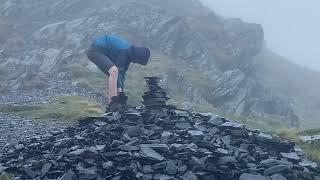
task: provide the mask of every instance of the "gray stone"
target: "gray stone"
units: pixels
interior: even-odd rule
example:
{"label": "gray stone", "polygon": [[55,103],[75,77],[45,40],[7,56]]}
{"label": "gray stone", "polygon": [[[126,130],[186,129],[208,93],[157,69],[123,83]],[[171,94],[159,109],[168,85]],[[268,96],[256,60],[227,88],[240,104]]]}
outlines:
{"label": "gray stone", "polygon": [[309,167],[316,168],[318,167],[317,163],[309,161],[310,160],[304,160],[298,164],[301,166],[305,167]]}
{"label": "gray stone", "polygon": [[96,121],[94,124],[98,126],[102,127],[106,125],[107,125],[107,123],[103,121]]}
{"label": "gray stone", "polygon": [[164,174],[157,174],[152,178],[155,180],[174,180],[176,179],[172,176],[171,176]]}
{"label": "gray stone", "polygon": [[280,164],[279,160],[273,159],[266,159],[268,160],[264,160],[260,162],[261,165],[268,168],[274,166],[279,165]]}
{"label": "gray stone", "polygon": [[185,149],[187,147],[185,145],[181,144],[174,144],[176,143],[170,145],[171,150],[172,148],[176,151],[181,151]]}
{"label": "gray stone", "polygon": [[166,159],[165,158],[155,151],[150,148],[146,146],[140,146],[140,149],[143,155],[145,155],[145,156],[154,160],[162,161]]}
{"label": "gray stone", "polygon": [[43,165],[41,171],[41,172],[43,175],[47,174],[52,166],[52,164],[51,163],[47,163]]}
{"label": "gray stone", "polygon": [[286,158],[290,160],[299,161],[301,161],[301,159],[296,153],[292,152],[290,153],[281,153],[282,157]]}
{"label": "gray stone", "polygon": [[204,136],[203,132],[201,131],[193,130],[189,130],[188,132],[191,137],[199,137],[199,138]]}
{"label": "gray stone", "polygon": [[180,122],[176,123],[175,127],[182,130],[186,130],[191,128],[191,124],[187,122]]}
{"label": "gray stone", "polygon": [[219,126],[223,128],[227,128],[230,129],[228,128],[233,129],[239,129],[244,127],[244,125],[237,122],[227,122],[225,123]]}
{"label": "gray stone", "polygon": [[127,128],[126,133],[127,134],[131,137],[138,136],[139,135],[141,131],[140,132],[140,127],[138,126],[131,126]]}
{"label": "gray stone", "polygon": [[22,144],[19,144],[15,146],[16,151],[17,150],[21,150],[25,148],[26,147]]}
{"label": "gray stone", "polygon": [[213,114],[212,113],[210,120],[209,119],[208,123],[214,126],[219,126],[223,124],[224,123],[221,118],[222,117],[217,116],[219,115]]}
{"label": "gray stone", "polygon": [[229,151],[225,149],[219,148],[216,150],[216,152],[227,155],[229,154]]}
{"label": "gray stone", "polygon": [[237,163],[237,161],[234,157],[228,156],[223,156],[225,157],[220,157],[218,161],[218,164],[223,165],[225,165],[229,163]]}
{"label": "gray stone", "polygon": [[166,131],[162,133],[161,136],[162,139],[169,139],[173,134],[170,132],[169,132]]}
{"label": "gray stone", "polygon": [[191,143],[189,144],[188,144],[186,148],[191,150],[195,152],[198,150],[198,146],[196,144],[192,143]]}
{"label": "gray stone", "polygon": [[181,179],[186,180],[198,180],[198,178],[193,172],[189,171],[187,171],[182,177],[181,175]]}
{"label": "gray stone", "polygon": [[286,180],[288,179],[280,174],[275,174],[271,176],[271,180]]}
{"label": "gray stone", "polygon": [[176,162],[174,161],[168,161],[167,164],[166,170],[167,174],[171,175],[175,175],[177,173],[178,169],[177,165],[176,167]]}
{"label": "gray stone", "polygon": [[105,162],[104,161],[103,166],[104,169],[108,169],[112,167],[113,167],[113,162],[111,161],[107,161],[109,162]]}
{"label": "gray stone", "polygon": [[76,174],[71,170],[70,170],[66,173],[60,178],[57,180],[75,180],[76,178]]}
{"label": "gray stone", "polygon": [[231,142],[231,137],[229,136],[224,136],[220,138],[221,140],[224,144],[224,145],[229,146]]}
{"label": "gray stone", "polygon": [[151,165],[147,165],[143,166],[143,173],[145,174],[149,174],[154,172],[152,169]]}
{"label": "gray stone", "polygon": [[320,135],[315,135],[313,136],[301,136],[300,139],[304,142],[309,142],[307,143],[316,142],[320,142]]}
{"label": "gray stone", "polygon": [[285,171],[289,170],[289,167],[282,165],[276,165],[278,166],[274,166],[269,168],[264,171],[265,176],[266,175],[270,175],[278,173],[281,173]]}
{"label": "gray stone", "polygon": [[37,175],[37,173],[33,171],[30,167],[24,167],[24,172],[31,178],[35,178]]}
{"label": "gray stone", "polygon": [[121,145],[124,145],[124,142],[122,141],[117,140],[113,140],[113,141],[110,146],[110,147],[115,148],[116,148]]}
{"label": "gray stone", "polygon": [[74,151],[68,153],[68,155],[80,155],[84,153],[87,149],[83,148],[84,149],[78,149]]}
{"label": "gray stone", "polygon": [[169,147],[165,144],[141,144],[140,147],[148,147],[157,151],[158,150],[163,152],[164,151],[169,151]]}
{"label": "gray stone", "polygon": [[259,175],[251,174],[249,174],[245,173],[241,175],[239,179],[240,180],[269,180],[267,177]]}

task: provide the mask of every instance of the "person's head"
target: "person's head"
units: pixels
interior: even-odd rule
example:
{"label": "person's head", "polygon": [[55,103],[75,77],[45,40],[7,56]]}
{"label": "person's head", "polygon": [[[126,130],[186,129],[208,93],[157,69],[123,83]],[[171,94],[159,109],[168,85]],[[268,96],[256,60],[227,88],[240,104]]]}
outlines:
{"label": "person's head", "polygon": [[136,63],[143,65],[147,65],[150,57],[150,49],[145,47],[139,47],[133,46],[132,49],[132,55],[131,62]]}

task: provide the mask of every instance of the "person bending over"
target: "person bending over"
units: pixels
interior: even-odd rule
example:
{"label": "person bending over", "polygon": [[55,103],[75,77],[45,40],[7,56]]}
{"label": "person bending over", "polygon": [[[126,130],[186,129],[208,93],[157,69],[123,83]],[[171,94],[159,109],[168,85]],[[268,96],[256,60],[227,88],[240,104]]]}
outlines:
{"label": "person bending over", "polygon": [[147,65],[150,57],[150,49],[145,47],[138,47],[133,45],[129,43],[117,36],[113,35],[106,35],[101,37],[95,38],[88,51],[87,54],[88,59],[94,63],[98,68],[108,76],[108,82],[109,88],[107,96],[109,97],[109,104],[106,111],[111,111],[113,112],[119,110],[122,106],[126,104],[127,99],[128,99],[124,92],[124,85],[126,73],[129,67],[130,63],[137,63],[143,65]]}

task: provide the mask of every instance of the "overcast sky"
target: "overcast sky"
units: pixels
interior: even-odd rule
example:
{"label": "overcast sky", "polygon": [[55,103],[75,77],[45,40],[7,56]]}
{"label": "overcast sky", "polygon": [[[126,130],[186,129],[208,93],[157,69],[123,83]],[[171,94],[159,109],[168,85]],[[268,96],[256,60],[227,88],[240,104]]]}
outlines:
{"label": "overcast sky", "polygon": [[263,25],[265,33],[265,38],[267,42],[267,46],[272,50],[294,62],[308,67],[320,71],[320,0],[308,0],[304,1],[300,0],[201,0],[218,14],[227,17],[239,17],[246,21],[258,23]]}

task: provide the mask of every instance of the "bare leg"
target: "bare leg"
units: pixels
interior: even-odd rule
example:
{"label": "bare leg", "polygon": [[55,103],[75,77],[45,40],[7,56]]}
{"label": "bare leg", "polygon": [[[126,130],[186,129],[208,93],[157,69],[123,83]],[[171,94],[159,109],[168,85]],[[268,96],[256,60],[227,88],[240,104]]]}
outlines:
{"label": "bare leg", "polygon": [[118,96],[117,85],[118,74],[118,70],[116,66],[114,66],[110,68],[109,71],[110,76],[109,77],[109,83],[108,81],[109,87],[109,92],[108,96],[109,98],[109,102],[111,99],[111,97]]}

